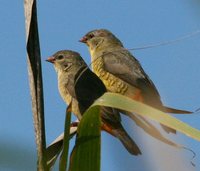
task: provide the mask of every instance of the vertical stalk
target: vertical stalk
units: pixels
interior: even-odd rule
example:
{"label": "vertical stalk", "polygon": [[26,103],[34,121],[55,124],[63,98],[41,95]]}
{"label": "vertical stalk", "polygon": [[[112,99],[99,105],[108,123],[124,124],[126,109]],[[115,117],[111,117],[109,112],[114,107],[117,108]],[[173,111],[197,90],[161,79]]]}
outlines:
{"label": "vertical stalk", "polygon": [[35,136],[37,148],[38,164],[38,171],[45,171],[47,170],[46,163],[46,146],[45,133],[44,112],[43,91],[42,77],[41,60],[39,38],[37,19],[37,15],[36,0],[24,0],[25,19],[26,31],[27,53],[27,57],[28,71],[30,90],[32,102],[32,109],[34,122],[35,132]]}

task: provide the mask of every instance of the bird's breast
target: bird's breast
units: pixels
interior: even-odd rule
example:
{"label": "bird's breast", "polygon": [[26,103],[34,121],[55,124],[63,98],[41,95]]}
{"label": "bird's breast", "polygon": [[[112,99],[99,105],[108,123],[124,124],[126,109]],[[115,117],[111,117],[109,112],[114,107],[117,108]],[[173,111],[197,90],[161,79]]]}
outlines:
{"label": "bird's breast", "polygon": [[115,93],[118,93],[126,96],[131,98],[132,99],[139,101],[143,101],[142,94],[141,96],[141,91],[137,88],[122,80],[113,74],[105,70],[104,66],[104,62],[102,57],[100,58],[99,58],[92,63],[92,66],[93,70],[98,77],[102,80],[106,87],[108,91]]}
{"label": "bird's breast", "polygon": [[68,104],[69,104],[71,100],[71,96],[68,91],[67,88],[67,83],[62,81],[63,80],[58,80],[58,86],[59,92],[64,101]]}
{"label": "bird's breast", "polygon": [[73,99],[69,92],[67,88],[67,82],[62,80],[61,78],[59,81],[58,79],[58,86],[59,92],[62,98],[67,105],[69,105],[69,104],[72,100],[72,112],[76,115],[79,120],[83,117],[82,116],[79,109],[78,102],[74,97]]}
{"label": "bird's breast", "polygon": [[128,87],[126,83],[112,74],[106,71],[104,67],[104,62],[102,57],[99,57],[99,58],[95,60],[92,64],[92,66],[93,70],[98,77],[102,80],[108,90],[109,91],[117,93],[123,94],[127,91]]}

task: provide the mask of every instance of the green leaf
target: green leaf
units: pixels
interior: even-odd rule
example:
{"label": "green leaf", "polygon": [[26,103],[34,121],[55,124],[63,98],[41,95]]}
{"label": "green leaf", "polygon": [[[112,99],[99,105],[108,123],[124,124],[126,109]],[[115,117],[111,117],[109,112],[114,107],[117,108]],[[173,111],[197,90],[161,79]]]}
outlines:
{"label": "green leaf", "polygon": [[75,146],[71,154],[69,171],[100,171],[100,147],[101,133],[100,135],[101,127],[101,123],[100,116],[99,112],[100,110],[98,106],[94,107],[92,107],[87,110],[84,114],[79,124],[77,132],[77,136]]}
{"label": "green leaf", "polygon": [[[47,166],[49,170],[51,169],[56,161],[56,160],[60,153],[63,148],[63,145],[64,133],[63,133],[57,137],[47,148],[46,152],[47,156]],[[70,139],[75,135],[77,130],[77,126],[72,125],[75,123],[71,123],[70,130]],[[78,125],[78,122],[74,122],[77,123]]]}
{"label": "green leaf", "polygon": [[68,162],[68,153],[69,149],[70,133],[70,128],[71,118],[72,102],[68,105],[66,112],[65,127],[64,134],[63,145],[63,149],[60,159],[59,170],[62,171],[66,171],[67,166]]}
{"label": "green leaf", "polygon": [[136,124],[138,126],[144,131],[151,136],[158,140],[163,142],[164,143],[175,147],[182,148],[183,148],[183,146],[173,142],[166,137],[162,135],[158,129],[150,122],[149,121],[149,120],[145,118],[140,115],[132,114],[134,113],[129,113],[129,116]]}
{"label": "green leaf", "polygon": [[[58,157],[60,153],[63,148],[64,132],[56,138],[47,148],[46,150],[47,160],[47,166],[49,170],[52,168]],[[70,130],[69,134],[70,138],[69,136],[70,139],[76,134],[79,121],[78,120],[76,121],[71,123],[70,126]]]}
{"label": "green leaf", "polygon": [[56,161],[56,160],[60,153],[62,149],[63,145],[63,139],[61,139],[55,143],[51,144],[47,149],[46,152],[47,150],[47,166],[49,170],[52,168]]}
{"label": "green leaf", "polygon": [[122,95],[114,93],[105,93],[104,95],[97,100],[95,102],[92,106],[105,106],[112,107],[124,110],[135,113],[142,116],[153,120],[163,124],[176,130],[190,137],[199,141],[200,141],[200,131],[177,119],[159,110],[139,102],[131,99]]}

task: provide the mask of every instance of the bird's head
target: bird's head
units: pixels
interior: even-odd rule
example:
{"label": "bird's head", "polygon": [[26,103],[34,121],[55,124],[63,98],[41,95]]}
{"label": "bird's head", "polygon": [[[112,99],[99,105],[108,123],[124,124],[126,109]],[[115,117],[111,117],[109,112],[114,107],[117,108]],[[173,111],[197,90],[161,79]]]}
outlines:
{"label": "bird's head", "polygon": [[113,45],[118,45],[123,46],[119,39],[113,34],[108,30],[104,29],[96,29],[98,30],[93,30],[89,32],[79,40],[81,42],[87,44],[88,47],[89,45],[89,48],[93,49],[99,46],[100,45],[108,46]]}
{"label": "bird's head", "polygon": [[69,50],[63,50],[56,52],[53,56],[49,57],[46,61],[47,61],[54,64],[55,70],[58,72],[56,73],[63,72],[74,72],[78,71],[81,67],[86,66],[86,64],[82,58],[79,53]]}

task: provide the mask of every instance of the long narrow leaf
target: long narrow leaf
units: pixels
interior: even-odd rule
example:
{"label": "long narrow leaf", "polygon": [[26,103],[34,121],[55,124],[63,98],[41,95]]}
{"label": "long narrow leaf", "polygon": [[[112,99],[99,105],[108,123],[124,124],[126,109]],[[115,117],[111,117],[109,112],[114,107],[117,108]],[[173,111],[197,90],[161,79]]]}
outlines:
{"label": "long narrow leaf", "polygon": [[136,124],[148,134],[158,140],[163,142],[164,143],[175,147],[182,148],[184,147],[178,144],[173,142],[161,134],[159,130],[151,123],[145,118],[140,115],[139,116],[135,114],[131,113],[128,115],[132,117],[130,118],[133,119]]}
{"label": "long narrow leaf", "polygon": [[[60,153],[63,148],[63,145],[64,133],[63,133],[55,139],[47,148],[46,155],[47,153],[47,166],[50,170],[51,169],[56,161],[56,160]],[[75,135],[77,130],[77,126],[73,126],[73,124],[70,128],[70,139]]]}
{"label": "long narrow leaf", "polygon": [[62,171],[66,171],[67,166],[68,162],[68,154],[69,148],[70,134],[70,130],[71,116],[72,104],[71,102],[68,106],[67,110],[66,111],[65,127],[64,133],[63,146],[63,150],[61,155],[60,160],[59,170]]}
{"label": "long narrow leaf", "polygon": [[63,138],[61,138],[61,139],[57,141],[51,145],[47,148],[47,164],[48,170],[51,170],[55,163],[58,157],[59,156],[61,151],[63,147]]}
{"label": "long narrow leaf", "polygon": [[101,124],[99,111],[100,111],[98,106],[90,108],[88,111],[87,110],[84,114],[79,124],[78,129],[75,147],[74,148],[71,154],[69,171],[100,171],[100,142],[101,138],[100,134],[101,128]]}
{"label": "long narrow leaf", "polygon": [[42,87],[44,86],[42,85],[41,58],[40,52],[39,37],[38,32],[37,17],[36,0],[24,0],[25,15],[26,33],[27,46],[28,60],[27,59],[28,67],[28,71],[30,88],[32,100],[32,108],[34,121],[35,131],[36,142],[37,146],[38,164],[38,170],[41,171],[45,171],[47,170],[46,163],[46,145],[45,134],[44,113],[43,91]]}
{"label": "long narrow leaf", "polygon": [[93,106],[107,106],[122,109],[120,110],[124,110],[135,113],[144,117],[149,118],[162,124],[172,128],[190,137],[199,141],[200,141],[200,131],[177,119],[161,111],[149,106],[131,99],[122,95],[113,93],[105,93],[104,95],[94,102]]}

